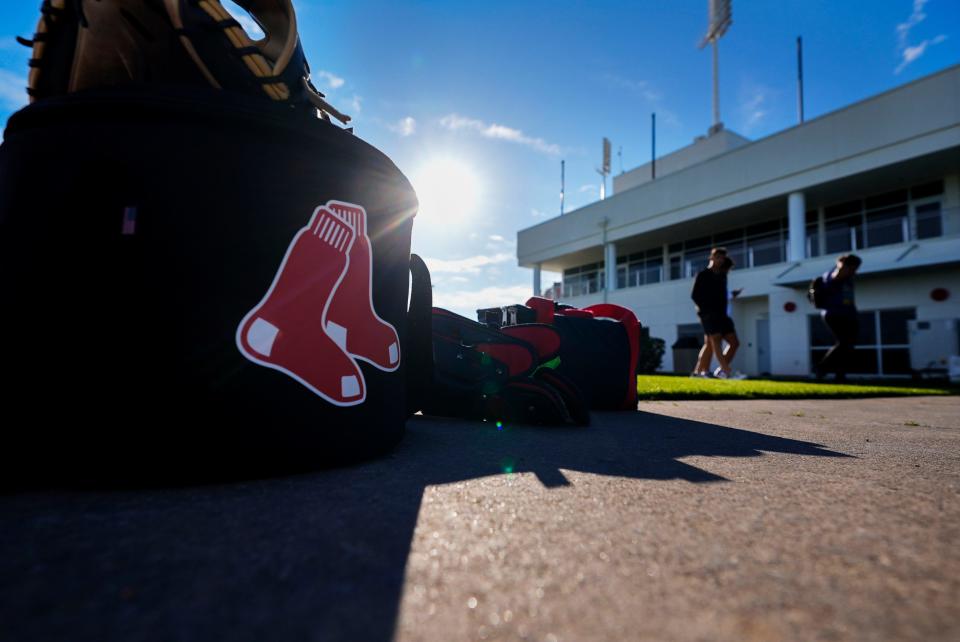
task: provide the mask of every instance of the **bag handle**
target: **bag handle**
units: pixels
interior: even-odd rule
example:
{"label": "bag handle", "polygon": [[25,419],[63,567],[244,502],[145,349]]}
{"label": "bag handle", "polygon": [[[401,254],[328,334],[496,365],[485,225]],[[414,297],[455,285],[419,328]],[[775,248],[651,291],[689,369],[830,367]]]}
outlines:
{"label": "bag handle", "polygon": [[432,286],[429,270],[420,256],[411,253],[409,265],[411,280],[410,304],[407,316],[407,329],[404,348],[407,404],[407,415],[411,416],[423,408],[433,379],[432,324]]}

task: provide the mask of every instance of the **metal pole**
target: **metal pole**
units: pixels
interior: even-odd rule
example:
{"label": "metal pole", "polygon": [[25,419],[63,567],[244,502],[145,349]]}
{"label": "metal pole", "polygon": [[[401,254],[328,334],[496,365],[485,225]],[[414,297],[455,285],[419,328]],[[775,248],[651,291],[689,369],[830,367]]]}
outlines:
{"label": "metal pole", "polygon": [[719,83],[718,60],[718,39],[715,38],[712,42],[713,46],[713,121],[714,129],[718,128],[720,123],[719,96]]}
{"label": "metal pole", "polygon": [[603,289],[603,303],[608,303],[608,298],[609,282],[610,276],[608,273],[608,267],[607,234],[607,227],[609,219],[605,217],[600,222],[602,229],[602,248],[604,260],[604,265],[605,281]]}
{"label": "metal pole", "polygon": [[651,119],[651,180],[654,180],[656,176],[656,121],[655,112],[651,114],[652,121]]}
{"label": "metal pole", "polygon": [[804,123],[804,107],[803,84],[802,46],[802,37],[798,36],[797,39],[797,55],[798,77],[798,108],[799,122]]}

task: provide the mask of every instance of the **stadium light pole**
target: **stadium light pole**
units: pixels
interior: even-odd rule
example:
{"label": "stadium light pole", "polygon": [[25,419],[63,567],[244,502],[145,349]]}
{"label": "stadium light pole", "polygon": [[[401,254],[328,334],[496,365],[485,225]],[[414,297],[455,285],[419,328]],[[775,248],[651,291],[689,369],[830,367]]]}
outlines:
{"label": "stadium light pole", "polygon": [[719,76],[718,41],[726,32],[732,23],[732,0],[708,0],[708,29],[700,45],[701,49],[708,44],[712,44],[713,54],[713,123],[709,130],[711,135],[723,129],[722,123],[720,119],[719,94]]}

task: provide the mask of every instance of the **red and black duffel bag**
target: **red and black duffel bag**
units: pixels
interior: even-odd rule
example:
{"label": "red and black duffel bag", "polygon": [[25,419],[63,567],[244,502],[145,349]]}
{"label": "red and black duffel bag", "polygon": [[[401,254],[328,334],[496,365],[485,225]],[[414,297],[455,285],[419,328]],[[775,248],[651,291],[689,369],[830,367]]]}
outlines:
{"label": "red and black duffel bag", "polygon": [[561,339],[559,353],[560,361],[557,372],[575,383],[582,392],[589,407],[596,410],[636,410],[637,398],[636,370],[639,357],[641,326],[634,313],[628,309],[614,304],[598,304],[579,309],[539,297],[532,297],[525,304],[535,312],[537,322],[549,325],[557,330]]}

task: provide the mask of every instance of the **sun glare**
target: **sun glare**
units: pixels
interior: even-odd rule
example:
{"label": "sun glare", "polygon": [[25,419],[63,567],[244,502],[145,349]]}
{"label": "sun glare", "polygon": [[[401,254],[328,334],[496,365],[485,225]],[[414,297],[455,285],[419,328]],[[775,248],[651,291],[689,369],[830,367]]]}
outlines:
{"label": "sun glare", "polygon": [[432,159],[413,174],[411,180],[420,202],[418,218],[439,223],[450,223],[469,220],[477,210],[481,189],[481,183],[477,174],[470,166],[457,159],[446,157]]}

